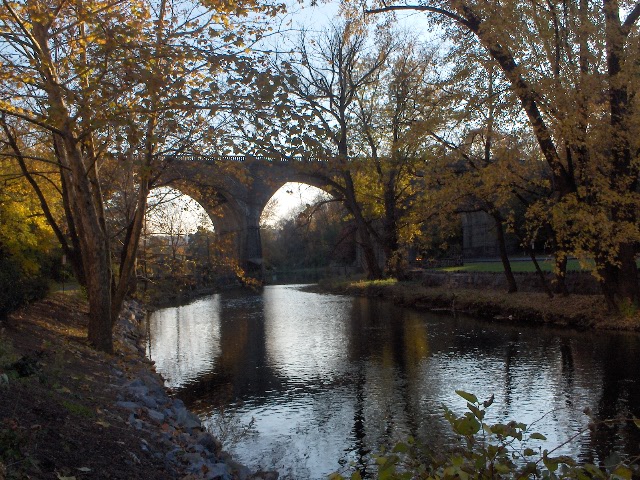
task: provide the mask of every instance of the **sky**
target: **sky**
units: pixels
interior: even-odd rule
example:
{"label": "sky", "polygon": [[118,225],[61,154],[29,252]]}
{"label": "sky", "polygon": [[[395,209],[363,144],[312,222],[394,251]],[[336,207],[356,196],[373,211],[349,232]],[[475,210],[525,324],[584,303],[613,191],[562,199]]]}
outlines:
{"label": "sky", "polygon": [[[148,203],[153,204],[157,198],[161,198],[164,206],[163,212],[151,210],[147,215],[147,226],[149,233],[162,234],[187,234],[196,232],[199,226],[213,231],[213,225],[202,206],[190,197],[183,195],[176,190],[165,187],[152,190]],[[270,202],[273,202],[272,217],[265,220],[265,225],[274,226],[283,218],[291,218],[307,204],[311,204],[319,194],[325,193],[320,189],[302,183],[288,182],[275,193]],[[171,233],[167,230],[176,230]]]}
{"label": "sky", "polygon": [[[293,182],[288,182],[275,193],[270,202],[274,202],[273,213],[273,218],[265,219],[265,224],[272,226],[276,224],[281,218],[291,218],[307,204],[311,204],[319,195],[326,194],[323,190],[309,185]],[[267,206],[264,210],[268,210]]]}

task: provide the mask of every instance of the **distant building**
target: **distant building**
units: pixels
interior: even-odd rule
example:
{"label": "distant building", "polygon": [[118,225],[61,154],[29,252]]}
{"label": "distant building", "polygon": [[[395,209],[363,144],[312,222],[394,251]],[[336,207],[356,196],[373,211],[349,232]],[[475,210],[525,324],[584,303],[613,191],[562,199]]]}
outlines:
{"label": "distant building", "polygon": [[[463,244],[463,258],[494,258],[500,255],[496,232],[495,222],[491,216],[484,212],[461,213]],[[512,234],[505,232],[505,238],[508,255],[518,254],[522,253],[518,239]]]}

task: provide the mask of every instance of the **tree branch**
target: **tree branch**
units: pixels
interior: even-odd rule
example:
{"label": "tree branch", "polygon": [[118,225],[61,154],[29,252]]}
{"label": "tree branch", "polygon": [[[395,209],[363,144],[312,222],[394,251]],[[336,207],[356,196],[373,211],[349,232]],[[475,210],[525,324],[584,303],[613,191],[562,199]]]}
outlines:
{"label": "tree branch", "polygon": [[628,36],[634,23],[640,18],[640,2],[638,2],[633,9],[629,14],[625,20],[622,26],[622,30],[624,37]]}
{"label": "tree branch", "polygon": [[405,10],[424,11],[440,14],[452,19],[455,21],[460,23],[467,27],[469,27],[467,20],[453,12],[441,8],[423,5],[392,5],[373,9],[365,10],[365,14],[372,14],[383,13],[393,11]]}

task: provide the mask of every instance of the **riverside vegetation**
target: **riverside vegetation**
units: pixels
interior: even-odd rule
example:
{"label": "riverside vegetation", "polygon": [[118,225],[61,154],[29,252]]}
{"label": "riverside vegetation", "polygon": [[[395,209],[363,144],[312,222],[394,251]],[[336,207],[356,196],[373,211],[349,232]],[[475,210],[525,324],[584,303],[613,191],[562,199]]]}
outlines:
{"label": "riverside vegetation", "polygon": [[[455,392],[467,401],[467,412],[459,416],[444,406],[444,415],[459,439],[457,447],[451,452],[429,451],[410,438],[403,442],[399,442],[389,451],[375,455],[376,477],[380,480],[440,480],[459,479],[464,480],[479,479],[556,479],[560,478],[585,479],[631,479],[640,474],[640,466],[637,458],[625,462],[613,454],[603,465],[580,464],[573,458],[565,456],[555,456],[554,453],[561,445],[551,450],[536,448],[535,440],[545,440],[544,434],[533,431],[526,425],[517,421],[490,424],[485,421],[486,410],[493,405],[493,396],[481,402],[474,394],[458,390]],[[348,477],[352,480],[361,480],[360,471],[355,471]],[[640,419],[623,419],[614,421],[630,421],[640,428]],[[344,475],[337,473],[331,476],[331,480],[345,480]],[[585,432],[581,431],[566,441],[570,441]],[[594,424],[589,424],[588,429],[595,428]]]}
{"label": "riverside vegetation", "polygon": [[640,313],[635,309],[619,313],[608,309],[601,295],[576,295],[548,297],[546,293],[528,292],[519,292],[510,294],[500,291],[485,289],[434,287],[425,286],[419,281],[398,281],[394,279],[376,281],[360,280],[345,281],[341,280],[333,281],[329,280],[308,288],[315,290],[343,294],[358,295],[384,298],[402,306],[437,311],[468,314],[481,318],[498,321],[521,321],[529,323],[550,324],[579,328],[639,331]]}

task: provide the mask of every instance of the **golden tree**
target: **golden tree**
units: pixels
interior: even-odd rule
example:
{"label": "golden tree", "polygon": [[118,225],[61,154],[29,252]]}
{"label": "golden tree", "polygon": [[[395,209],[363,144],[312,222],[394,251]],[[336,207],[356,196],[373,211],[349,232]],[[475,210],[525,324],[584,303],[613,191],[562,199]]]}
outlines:
{"label": "golden tree", "polygon": [[537,212],[553,226],[564,255],[573,254],[594,259],[608,304],[615,309],[639,302],[638,271],[635,258],[640,244],[638,179],[639,165],[638,104],[636,97],[638,85],[638,19],[640,15],[640,3],[614,0],[560,2],[551,0],[543,3],[532,1],[489,2],[437,0],[425,0],[418,2],[381,2],[370,11],[379,12],[408,9],[423,11],[445,28],[450,38],[461,42],[470,32],[492,58],[517,98],[551,173],[554,196],[547,204],[538,206]]}
{"label": "golden tree", "polygon": [[[131,0],[25,0],[3,1],[0,7],[0,49],[2,56],[0,111],[16,158],[30,157],[29,143],[19,142],[16,135],[27,127],[50,145],[51,159],[58,168],[70,242],[63,242],[79,280],[86,286],[90,308],[89,339],[100,350],[112,351],[112,329],[130,285],[148,195],[159,159],[168,149],[168,139],[174,139],[173,152],[193,143],[187,134],[217,109],[217,78],[224,66],[222,61],[243,45],[242,35],[255,36],[259,31],[253,22],[245,22],[234,31],[234,18],[256,11],[275,13],[280,7],[261,7],[251,0],[234,2],[161,0],[155,1]],[[135,196],[119,260],[112,260],[111,235],[105,216],[107,198],[102,180],[102,168],[135,168]],[[126,158],[130,163],[118,165],[113,158]]]}

